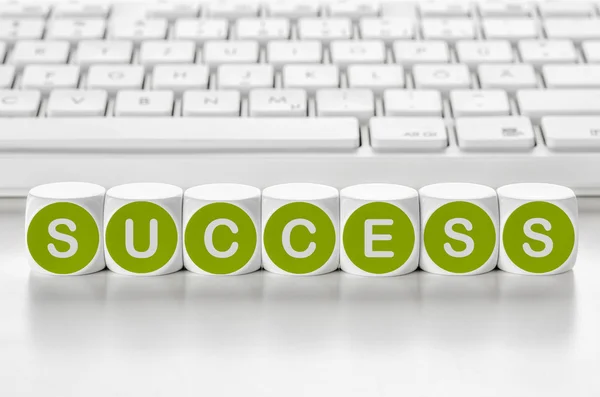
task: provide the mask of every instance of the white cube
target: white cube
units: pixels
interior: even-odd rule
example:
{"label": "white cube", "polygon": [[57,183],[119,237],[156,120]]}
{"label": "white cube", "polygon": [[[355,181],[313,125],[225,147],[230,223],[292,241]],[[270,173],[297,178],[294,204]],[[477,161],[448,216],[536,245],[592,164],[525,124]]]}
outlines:
{"label": "white cube", "polygon": [[103,187],[94,184],[75,182],[64,182],[43,185],[33,188],[29,193],[26,206],[26,240],[29,266],[32,270],[40,273],[58,275],[77,275],[93,273],[105,268],[102,227],[105,191]]}
{"label": "white cube", "polygon": [[261,269],[260,230],[261,193],[258,188],[246,185],[222,183],[197,186],[189,189],[184,193],[183,214],[183,223],[184,265],[187,270],[201,274],[224,275],[233,275],[249,273]]}
{"label": "white cube", "polygon": [[339,264],[338,232],[339,228],[339,193],[334,187],[307,183],[292,183],[268,187],[263,191],[262,210],[262,252],[264,269],[275,273],[293,275],[316,275],[323,274],[336,270]]}
{"label": "white cube", "polygon": [[576,196],[572,190],[563,186],[539,183],[522,183],[504,186],[498,189],[499,205],[500,209],[501,241],[499,268],[508,272],[522,274],[556,274],[565,272],[573,268],[577,257],[578,235],[578,208]]}
{"label": "white cube", "polygon": [[470,183],[443,183],[423,187],[420,191],[422,239],[420,267],[427,272],[449,275],[471,275],[485,273],[495,268],[498,260],[499,222],[498,202],[495,190],[489,187]]}
{"label": "white cube", "polygon": [[340,193],[341,237],[340,266],[343,271],[360,276],[395,276],[410,273],[418,267],[420,246],[419,242],[420,236],[419,200],[417,190],[408,187],[390,184],[361,184],[342,189]]}
{"label": "white cube", "polygon": [[181,188],[172,185],[157,183],[133,183],[114,187],[108,190],[106,195],[104,217],[105,256],[108,268],[117,273],[131,275],[162,275],[180,270],[183,266],[181,236],[182,202],[183,192]]}

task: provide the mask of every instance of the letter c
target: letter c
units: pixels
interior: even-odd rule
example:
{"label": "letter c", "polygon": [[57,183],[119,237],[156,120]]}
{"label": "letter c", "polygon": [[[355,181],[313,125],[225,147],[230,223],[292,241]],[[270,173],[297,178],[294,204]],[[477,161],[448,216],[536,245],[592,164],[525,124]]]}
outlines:
{"label": "letter c", "polygon": [[310,256],[315,252],[316,248],[316,242],[310,242],[307,248],[303,251],[298,251],[294,249],[291,245],[291,233],[294,228],[298,226],[304,226],[312,234],[316,234],[316,229],[315,225],[311,222],[305,219],[295,219],[286,224],[283,230],[282,237],[282,244],[284,249],[287,254],[294,258],[298,259],[302,259],[306,258]]}

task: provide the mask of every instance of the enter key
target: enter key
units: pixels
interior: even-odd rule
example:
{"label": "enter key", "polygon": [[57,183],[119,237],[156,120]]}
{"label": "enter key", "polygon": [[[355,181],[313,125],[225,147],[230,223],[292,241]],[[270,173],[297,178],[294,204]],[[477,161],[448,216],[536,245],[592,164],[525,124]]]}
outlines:
{"label": "enter key", "polygon": [[588,116],[569,117],[563,116],[548,116],[541,119],[541,126],[546,143],[549,148],[554,150],[575,151],[596,151],[600,150],[600,117]]}

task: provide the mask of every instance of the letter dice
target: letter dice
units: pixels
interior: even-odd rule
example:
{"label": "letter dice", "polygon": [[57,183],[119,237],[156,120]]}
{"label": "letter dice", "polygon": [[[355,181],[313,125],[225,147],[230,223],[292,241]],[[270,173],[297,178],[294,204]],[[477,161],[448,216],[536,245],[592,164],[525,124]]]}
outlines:
{"label": "letter dice", "polygon": [[105,255],[108,268],[116,273],[132,275],[162,275],[180,270],[183,266],[181,242],[182,191],[179,187],[157,183],[137,183],[117,186],[109,189],[106,195],[104,216],[105,230]]}
{"label": "letter dice", "polygon": [[43,185],[33,188],[29,193],[26,206],[26,241],[31,269],[37,272],[56,275],[77,275],[93,273],[104,269],[105,265],[103,249],[102,223],[105,189],[95,184],[72,182],[64,182]]}
{"label": "letter dice", "polygon": [[261,193],[259,189],[247,185],[222,183],[198,186],[188,189],[184,195],[183,213],[184,233],[184,264],[187,270],[200,274],[233,275],[249,273],[260,269],[261,265],[260,234],[260,217]]}
{"label": "letter dice", "polygon": [[337,270],[339,263],[338,232],[339,214],[339,194],[336,188],[322,185],[306,183],[292,183],[268,187],[263,192],[262,213],[263,235],[263,266],[266,270],[280,274],[299,275],[318,275]]}
{"label": "letter dice", "polygon": [[388,184],[363,184],[345,188],[340,192],[341,220],[342,226],[340,264],[343,271],[356,275],[371,276],[393,276],[406,274],[415,270],[418,266],[420,243],[419,197],[416,190],[404,186]]}
{"label": "letter dice", "polygon": [[445,183],[426,186],[419,191],[421,207],[421,220],[422,230],[420,267],[427,272],[450,275],[469,275],[485,273],[495,268],[498,260],[498,232],[499,226],[498,203],[496,192],[491,187],[467,183]]}
{"label": "letter dice", "polygon": [[522,183],[504,186],[498,189],[501,230],[501,244],[499,262],[499,268],[508,272],[522,274],[556,274],[565,272],[573,268],[577,254],[578,228],[578,212],[576,196],[572,190],[562,186],[538,183]]}

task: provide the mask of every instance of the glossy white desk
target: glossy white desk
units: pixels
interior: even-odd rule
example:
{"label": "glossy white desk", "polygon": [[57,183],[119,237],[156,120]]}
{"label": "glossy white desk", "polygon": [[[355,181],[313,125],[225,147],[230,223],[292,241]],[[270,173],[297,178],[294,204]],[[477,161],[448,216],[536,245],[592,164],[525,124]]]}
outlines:
{"label": "glossy white desk", "polygon": [[156,396],[182,397],[253,396],[295,397],[300,396],[412,396],[510,397],[531,396],[600,396],[600,199],[581,201],[581,232],[580,257],[574,271],[560,276],[538,277],[515,276],[497,271],[475,277],[444,277],[417,272],[407,276],[382,279],[359,278],[340,273],[310,278],[288,278],[262,272],[231,278],[204,277],[185,272],[154,278],[132,278],[104,272],[89,276],[65,278],[30,276],[23,253],[23,200],[0,200],[0,396],[59,396],[63,397]]}

